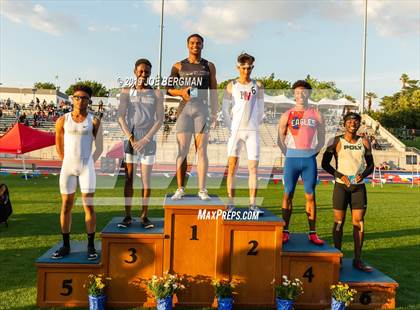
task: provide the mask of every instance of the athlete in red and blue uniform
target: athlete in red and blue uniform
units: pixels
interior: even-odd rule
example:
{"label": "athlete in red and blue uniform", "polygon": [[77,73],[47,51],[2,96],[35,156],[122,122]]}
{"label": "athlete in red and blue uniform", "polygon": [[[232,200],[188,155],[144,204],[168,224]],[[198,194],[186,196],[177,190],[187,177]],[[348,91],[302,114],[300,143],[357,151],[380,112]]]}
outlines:
{"label": "athlete in red and blue uniform", "polygon": [[320,113],[315,108],[310,106],[308,102],[312,89],[309,83],[300,79],[292,85],[296,102],[296,106],[290,109],[281,116],[279,123],[279,146],[286,157],[284,168],[284,193],[282,205],[282,215],[285,222],[283,233],[283,243],[289,242],[289,232],[288,228],[292,211],[292,202],[295,189],[299,176],[303,179],[306,203],[306,210],[310,230],[309,233],[309,240],[317,245],[323,245],[324,241],[318,238],[315,227],[316,219],[316,212],[315,189],[317,178],[317,169],[316,156],[324,144],[325,136],[325,128],[323,119]]}

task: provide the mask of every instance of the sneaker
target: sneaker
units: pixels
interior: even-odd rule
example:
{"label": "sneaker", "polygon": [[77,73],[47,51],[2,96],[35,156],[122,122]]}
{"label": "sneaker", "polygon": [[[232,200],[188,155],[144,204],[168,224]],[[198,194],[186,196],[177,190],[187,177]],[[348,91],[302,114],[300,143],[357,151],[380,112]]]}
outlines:
{"label": "sneaker", "polygon": [[149,229],[154,228],[154,224],[146,217],[143,217],[141,220],[141,226],[146,229]]}
{"label": "sneaker", "polygon": [[95,248],[93,247],[88,247],[87,253],[88,259],[89,260],[96,260],[98,257],[98,253],[97,253]]}
{"label": "sneaker", "polygon": [[207,201],[211,200],[211,198],[208,194],[208,191],[205,189],[198,191],[198,196],[200,200]]}
{"label": "sneaker", "polygon": [[228,203],[225,210],[229,212],[234,211],[235,209],[235,207],[233,203]]}
{"label": "sneaker", "polygon": [[180,187],[182,188],[178,188],[174,194],[171,198],[173,200],[181,200],[185,195],[185,193],[184,188]]}
{"label": "sneaker", "polygon": [[360,270],[364,272],[372,272],[373,270],[374,269],[370,266],[364,263],[360,260],[357,260],[353,259],[353,267],[356,269]]}
{"label": "sneaker", "polygon": [[252,212],[256,212],[260,215],[262,215],[260,216],[264,215],[264,211],[254,204],[255,205],[250,205],[249,210]]}
{"label": "sneaker", "polygon": [[56,259],[61,259],[68,255],[69,255],[70,251],[70,247],[62,246],[55,252],[54,253],[51,257],[51,258]]}
{"label": "sneaker", "polygon": [[290,234],[288,230],[283,230],[283,234],[282,239],[283,244],[284,244],[288,242],[290,238]]}
{"label": "sneaker", "polygon": [[324,241],[320,239],[318,238],[320,237],[318,237],[316,232],[310,232],[308,236],[308,239],[314,244],[320,246],[324,245]]}
{"label": "sneaker", "polygon": [[117,224],[118,228],[127,228],[132,224],[132,220],[131,216],[126,216],[123,220],[123,221]]}

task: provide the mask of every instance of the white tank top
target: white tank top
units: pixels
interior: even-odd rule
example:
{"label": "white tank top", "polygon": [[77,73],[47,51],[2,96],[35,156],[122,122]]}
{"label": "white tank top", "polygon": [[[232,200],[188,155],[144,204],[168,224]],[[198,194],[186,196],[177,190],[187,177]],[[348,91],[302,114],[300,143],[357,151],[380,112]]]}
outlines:
{"label": "white tank top", "polygon": [[[337,171],[347,176],[351,177],[360,174],[364,171],[365,167],[365,159],[364,161],[365,149],[361,137],[359,137],[355,144],[347,142],[343,137],[340,137],[340,143],[341,147],[338,152],[337,159]],[[340,179],[336,178],[336,181],[343,184],[344,182]],[[363,183],[363,179],[360,183],[359,184]]]}
{"label": "white tank top", "polygon": [[92,143],[94,139],[93,132],[93,115],[89,113],[83,122],[79,123],[76,122],[72,119],[71,112],[64,114],[64,159],[72,159],[87,160],[91,158],[92,154]]}
{"label": "white tank top", "polygon": [[231,130],[233,131],[238,129],[245,130],[258,130],[260,123],[259,117],[258,94],[258,86],[255,80],[251,80],[251,82],[245,85],[240,83],[236,80],[232,83],[232,107],[231,111],[232,117]]}

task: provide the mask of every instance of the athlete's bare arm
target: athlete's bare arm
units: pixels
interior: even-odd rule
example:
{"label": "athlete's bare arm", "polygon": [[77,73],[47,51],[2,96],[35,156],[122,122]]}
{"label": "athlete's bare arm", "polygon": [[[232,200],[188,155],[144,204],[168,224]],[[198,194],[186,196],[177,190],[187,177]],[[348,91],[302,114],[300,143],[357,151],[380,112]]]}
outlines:
{"label": "athlete's bare arm", "polygon": [[[167,93],[172,96],[180,96],[184,99],[183,100],[186,104],[190,99],[190,94],[189,96],[188,91],[191,87],[182,88],[180,89],[175,89],[173,85],[169,85],[168,87],[167,85]],[[172,66],[170,77],[179,77],[179,72],[181,68],[181,64],[182,63],[178,62]]]}
{"label": "athlete's bare arm", "polygon": [[129,88],[123,88],[121,92],[120,99],[119,107],[118,108],[118,122],[124,134],[127,139],[131,139],[130,138],[132,134],[129,129],[126,121],[126,117],[128,109],[129,101]]}
{"label": "athlete's bare arm", "polygon": [[258,91],[258,101],[257,99],[258,107],[258,118],[259,124],[262,124],[264,116],[264,88],[263,84],[259,81],[257,81]]}
{"label": "athlete's bare arm", "polygon": [[286,155],[287,149],[286,145],[285,144],[285,140],[287,132],[288,113],[283,113],[281,117],[280,117],[278,129],[278,140],[277,142],[283,154]]}
{"label": "athlete's bare arm", "polygon": [[224,93],[222,101],[222,106],[223,120],[226,127],[230,130],[232,121],[231,114],[232,93],[232,82],[229,82],[226,87],[224,91]]}
{"label": "athlete's bare arm", "polygon": [[316,153],[319,153],[323,147],[325,143],[325,122],[323,117],[321,113],[317,112],[319,113],[318,125],[317,130],[317,140]]}
{"label": "athlete's bare arm", "polygon": [[56,150],[59,157],[62,161],[64,158],[64,116],[62,116],[57,119],[55,128],[56,132],[55,137]]}
{"label": "athlete's bare arm", "polygon": [[209,88],[210,86],[210,102],[211,120],[211,124],[214,126],[217,117],[218,103],[217,88],[216,69],[215,65],[211,62],[208,62],[210,74],[210,83]]}
{"label": "athlete's bare arm", "polygon": [[101,155],[103,151],[103,134],[101,122],[99,118],[94,117],[93,122],[93,134],[95,138],[94,140],[95,144],[95,151],[92,156],[95,163],[98,160]]}
{"label": "athlete's bare arm", "polygon": [[365,153],[364,157],[366,162],[366,167],[364,171],[360,174],[357,175],[355,179],[356,182],[359,182],[371,174],[374,170],[374,162],[373,158],[371,145],[369,140],[365,138],[362,138],[362,142],[365,148]]}
{"label": "athlete's bare arm", "polygon": [[153,137],[160,128],[162,125],[164,121],[164,107],[163,103],[164,99],[162,92],[159,90],[155,90],[156,102],[156,120],[154,124],[150,130],[147,133],[144,138],[148,141],[150,142],[153,138]]}

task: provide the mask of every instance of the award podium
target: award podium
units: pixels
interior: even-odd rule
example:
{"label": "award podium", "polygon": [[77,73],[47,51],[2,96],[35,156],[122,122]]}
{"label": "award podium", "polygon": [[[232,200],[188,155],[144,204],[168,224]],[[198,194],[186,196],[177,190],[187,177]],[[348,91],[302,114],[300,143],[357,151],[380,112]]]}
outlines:
{"label": "award podium", "polygon": [[218,307],[211,281],[219,278],[234,279],[237,283],[234,307],[255,308],[275,308],[273,279],[281,280],[282,275],[287,275],[290,279],[299,278],[303,283],[304,293],[295,303],[295,309],[324,309],[329,307],[331,300],[330,286],[338,282],[347,283],[359,292],[349,309],[395,309],[395,294],[398,283],[376,269],[371,273],[364,273],[351,267],[351,260],[344,259],[340,270],[341,252],[329,245],[317,246],[310,243],[306,234],[291,234],[288,244],[282,245],[283,220],[267,210],[257,219],[242,219],[250,214],[248,209],[235,209],[235,213],[223,216],[225,205],[216,195],[209,201],[200,201],[197,196],[186,195],[183,200],[173,201],[167,196],[164,201],[164,218],[152,218],[154,229],[144,229],[137,218],[130,227],[122,229],[117,226],[123,217],[113,218],[101,232],[101,243],[96,246],[101,255],[96,261],[87,261],[85,242],[71,242],[71,255],[59,260],[52,260],[51,256],[61,243],[54,246],[36,261],[38,273],[38,288],[37,303],[38,307],[77,306],[88,306],[87,290],[83,286],[89,274],[102,273],[111,278],[107,294],[109,307],[155,307],[155,300],[147,295],[143,281],[155,275],[160,276],[165,272],[181,274],[186,280],[188,286],[174,297],[174,307]]}

